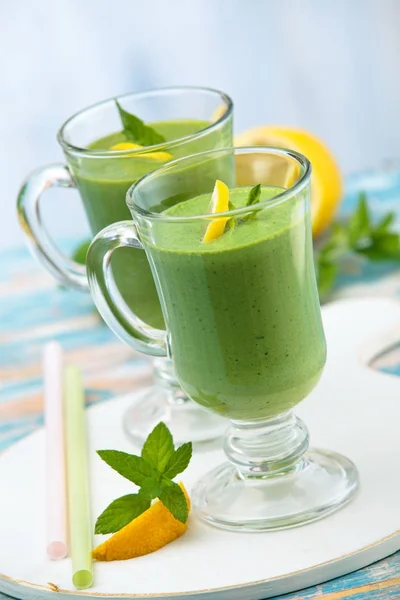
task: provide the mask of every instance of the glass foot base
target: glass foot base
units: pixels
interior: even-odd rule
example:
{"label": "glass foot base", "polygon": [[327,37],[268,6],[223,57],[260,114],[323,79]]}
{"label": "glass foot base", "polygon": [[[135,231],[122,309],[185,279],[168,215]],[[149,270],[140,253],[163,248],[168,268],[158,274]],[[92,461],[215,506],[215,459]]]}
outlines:
{"label": "glass foot base", "polygon": [[304,454],[302,458],[289,469],[265,475],[244,475],[232,464],[226,463],[210,472],[197,483],[192,495],[192,502],[199,516],[210,524],[226,529],[248,531],[263,531],[281,529],[304,524],[322,518],[339,509],[352,498],[358,488],[358,474],[355,465],[345,457],[334,452],[316,449],[312,449]]}
{"label": "glass foot base", "polygon": [[148,435],[161,420],[167,425],[173,436],[175,444],[179,444],[190,441],[197,443],[211,441],[222,436],[228,425],[226,420],[202,408],[187,397],[182,390],[171,390],[165,387],[155,385],[144,390],[140,395],[135,397],[135,402],[125,414],[123,422],[124,429],[129,438],[136,444],[142,445]]}

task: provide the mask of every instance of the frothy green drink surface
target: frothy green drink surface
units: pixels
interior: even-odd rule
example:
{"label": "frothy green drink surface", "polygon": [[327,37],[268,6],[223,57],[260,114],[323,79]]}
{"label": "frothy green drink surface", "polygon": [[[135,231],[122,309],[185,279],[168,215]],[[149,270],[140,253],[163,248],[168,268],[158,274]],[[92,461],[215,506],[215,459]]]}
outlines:
{"label": "frothy green drink surface", "polygon": [[[188,252],[205,253],[215,253],[228,250],[236,250],[242,247],[263,240],[267,237],[272,237],[291,226],[293,218],[293,205],[274,206],[279,199],[279,195],[284,192],[284,188],[272,187],[263,187],[261,201],[261,206],[271,206],[266,210],[259,210],[256,217],[249,219],[240,219],[250,213],[243,214],[234,219],[232,227],[227,226],[225,233],[212,242],[203,243],[203,239],[209,220],[198,221],[200,220],[187,221],[184,226],[179,225],[180,231],[179,235],[171,235],[170,225],[159,227],[158,232],[159,243],[168,245],[170,251],[179,251],[184,249]],[[210,210],[211,194],[204,194],[195,198],[182,202],[163,211],[163,214],[173,217],[187,217],[208,215]],[[251,187],[242,187],[230,191],[230,201],[236,210],[245,207]]]}
{"label": "frothy green drink surface", "polygon": [[[134,154],[122,157],[117,152],[113,155],[83,157],[78,165],[72,167],[92,233],[95,234],[105,227],[117,221],[131,220],[131,215],[125,201],[128,189],[137,179],[165,164],[169,160],[157,160],[144,156],[138,156]],[[160,328],[164,327],[161,309],[153,278],[144,251],[134,249],[120,249],[115,252],[112,261],[113,273],[118,287],[130,307],[145,321],[151,325]],[[210,125],[207,121],[184,119],[149,123],[166,138],[167,142],[190,136]],[[208,135],[198,140],[193,140],[171,149],[166,148],[172,159],[218,146],[218,142]],[[109,150],[115,144],[128,141],[124,133],[119,131],[94,141],[89,147],[90,150]],[[230,133],[226,144],[230,144]]]}
{"label": "frothy green drink surface", "polygon": [[[235,227],[213,242],[202,243],[206,222],[154,223],[154,244],[146,243],[148,254],[159,277],[165,304],[165,315],[171,335],[171,343],[175,368],[181,384],[194,400],[232,419],[243,420],[267,419],[290,409],[311,391],[320,377],[326,358],[326,350],[314,273],[310,226],[306,225],[303,203],[294,198],[267,210],[259,212],[257,217]],[[185,216],[207,213],[210,195],[183,202],[165,211],[166,215]],[[238,188],[231,191],[231,200],[236,207],[245,205],[249,188]],[[261,199],[266,200],[275,196],[281,190],[263,187]]]}

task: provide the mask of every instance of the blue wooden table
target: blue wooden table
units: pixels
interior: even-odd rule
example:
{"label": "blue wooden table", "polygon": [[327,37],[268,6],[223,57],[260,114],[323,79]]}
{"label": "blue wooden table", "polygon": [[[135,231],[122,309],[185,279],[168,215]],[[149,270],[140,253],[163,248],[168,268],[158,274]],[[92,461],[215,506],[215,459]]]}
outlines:
{"label": "blue wooden table", "polygon": [[[32,432],[43,423],[42,408],[42,379],[41,356],[44,343],[51,339],[58,339],[65,349],[67,361],[80,364],[83,370],[88,403],[100,402],[148,384],[151,379],[151,372],[148,361],[119,342],[101,321],[88,295],[55,286],[51,278],[37,266],[24,247],[19,247],[0,253],[0,451]],[[288,600],[313,600],[319,598],[326,600],[372,600],[400,598],[400,552],[381,562],[360,571],[313,588],[282,597]],[[375,217],[394,209],[400,215],[400,169],[387,169],[355,174],[347,179],[346,196],[341,209],[344,215],[354,208],[360,190],[366,191]],[[400,297],[400,270],[377,264],[361,263],[340,278],[339,285],[332,297],[364,296],[369,295]],[[395,352],[376,362],[376,368],[400,375],[400,355]],[[71,242],[65,242],[66,249],[73,247]]]}

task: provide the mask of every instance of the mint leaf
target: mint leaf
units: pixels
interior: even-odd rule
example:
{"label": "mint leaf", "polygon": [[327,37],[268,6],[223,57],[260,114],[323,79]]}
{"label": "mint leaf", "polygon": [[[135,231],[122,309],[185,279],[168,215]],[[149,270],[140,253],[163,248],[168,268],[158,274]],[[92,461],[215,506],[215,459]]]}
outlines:
{"label": "mint leaf", "polygon": [[[251,188],[249,193],[247,201],[245,206],[249,207],[259,202],[261,193],[261,184],[258,184]],[[243,223],[256,217],[258,212],[259,211],[255,210],[243,216],[239,219],[239,223]]]}
{"label": "mint leaf", "polygon": [[165,477],[172,479],[177,475],[182,472],[186,469],[191,459],[192,455],[192,442],[187,442],[182,445],[175,450],[168,463],[166,469],[164,473]]}
{"label": "mint leaf", "polygon": [[261,193],[261,184],[258,184],[251,188],[246,204],[246,206],[250,206],[259,202],[260,197]]}
{"label": "mint leaf", "polygon": [[374,240],[373,247],[384,255],[388,256],[397,256],[399,252],[399,235],[395,233],[387,233],[386,235],[377,237],[376,238],[374,234]]}
{"label": "mint leaf", "polygon": [[367,246],[357,250],[358,253],[363,255],[374,261],[396,260],[400,260],[400,242],[399,235],[395,233],[388,233],[386,234],[372,239],[371,243]]}
{"label": "mint leaf", "polygon": [[225,233],[229,231],[233,231],[236,227],[237,223],[236,224],[236,219],[232,218],[227,221],[226,226],[224,232]]}
{"label": "mint leaf", "polygon": [[346,226],[337,222],[333,224],[324,244],[315,250],[314,254],[317,282],[320,299],[325,297],[333,286],[339,273],[339,263],[351,250],[349,243],[349,235]]}
{"label": "mint leaf", "polygon": [[316,269],[318,289],[321,298],[324,298],[333,286],[335,282],[336,278],[338,274],[338,265],[334,263],[330,262],[320,262]]}
{"label": "mint leaf", "polygon": [[174,447],[172,435],[169,430],[163,422],[160,422],[149,435],[144,444],[141,454],[142,458],[149,464],[163,474],[170,459],[174,453]]}
{"label": "mint leaf", "polygon": [[[237,224],[236,219],[233,217],[227,221],[224,233],[229,231],[233,231],[235,228]],[[228,204],[228,209],[229,211],[234,210],[237,208],[235,206],[229,199]]]}
{"label": "mint leaf", "polygon": [[86,240],[77,246],[74,251],[72,255],[72,259],[80,264],[85,265],[86,263],[86,257],[88,249],[90,245],[90,240]]}
{"label": "mint leaf", "polygon": [[357,208],[349,220],[348,224],[349,240],[351,246],[354,247],[359,240],[370,235],[371,220],[365,193],[360,193]]}
{"label": "mint leaf", "polygon": [[120,451],[110,450],[100,450],[97,453],[103,461],[125,478],[134,483],[140,487],[145,484],[149,485],[149,481],[153,481],[155,485],[159,479],[159,473],[147,462],[143,458]]}
{"label": "mint leaf", "polygon": [[381,220],[376,226],[374,229],[374,235],[380,235],[388,232],[389,229],[396,219],[396,213],[392,211],[387,214],[383,216]]}
{"label": "mint leaf", "polygon": [[124,527],[150,507],[151,499],[140,494],[131,494],[118,498],[109,505],[98,518],[95,525],[95,534],[104,534],[115,533]]}
{"label": "mint leaf", "polygon": [[186,498],[182,490],[178,484],[163,477],[161,483],[161,492],[158,498],[179,522],[186,523],[188,516],[188,507]]}
{"label": "mint leaf", "polygon": [[316,255],[319,261],[326,262],[336,261],[340,259],[351,250],[349,243],[349,236],[345,225],[338,223],[334,223],[332,227],[328,238],[323,246],[318,250],[316,250]]}
{"label": "mint leaf", "polygon": [[150,146],[166,142],[165,137],[150,126],[145,124],[141,119],[123,109],[118,100],[115,100],[123,127],[124,134],[129,141],[145,146]]}

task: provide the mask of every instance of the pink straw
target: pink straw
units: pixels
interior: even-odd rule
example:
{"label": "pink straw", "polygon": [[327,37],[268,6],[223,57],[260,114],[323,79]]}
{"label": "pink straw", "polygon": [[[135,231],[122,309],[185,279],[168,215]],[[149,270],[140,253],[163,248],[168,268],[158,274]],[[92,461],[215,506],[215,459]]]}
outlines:
{"label": "pink straw", "polygon": [[45,345],[43,358],[44,380],[44,404],[46,435],[47,476],[47,553],[50,559],[57,560],[64,558],[68,554],[66,519],[66,476],[64,436],[63,401],[63,355],[61,345],[56,342],[49,342]]}

